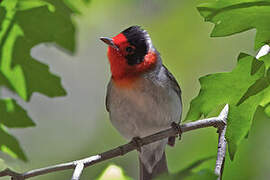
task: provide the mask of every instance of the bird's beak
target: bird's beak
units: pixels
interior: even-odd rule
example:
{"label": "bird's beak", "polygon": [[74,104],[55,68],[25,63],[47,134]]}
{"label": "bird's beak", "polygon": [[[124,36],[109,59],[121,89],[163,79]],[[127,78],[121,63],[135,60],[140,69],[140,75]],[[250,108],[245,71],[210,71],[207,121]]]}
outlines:
{"label": "bird's beak", "polygon": [[110,38],[104,37],[102,37],[99,39],[108,45],[112,47],[118,51],[119,49],[114,43],[112,39]]}

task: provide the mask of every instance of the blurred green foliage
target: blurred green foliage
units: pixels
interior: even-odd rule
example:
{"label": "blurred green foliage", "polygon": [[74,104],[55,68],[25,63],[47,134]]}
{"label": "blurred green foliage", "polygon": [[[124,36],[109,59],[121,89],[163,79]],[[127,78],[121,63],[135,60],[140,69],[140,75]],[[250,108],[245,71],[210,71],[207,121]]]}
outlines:
{"label": "blurred green foliage", "polygon": [[214,172],[208,169],[204,169],[197,171],[199,172],[194,172],[194,170],[197,166],[198,167],[205,162],[214,158],[216,157],[208,157],[206,158],[205,158],[198,160],[176,173],[173,173],[161,175],[158,177],[154,179],[157,180],[174,180],[178,179],[189,180],[202,179],[213,180],[217,179],[217,177],[214,173]]}
{"label": "blurred green foliage", "polygon": [[[51,73],[48,66],[32,58],[30,54],[32,47],[44,42],[53,42],[61,47],[73,52],[75,51],[75,28],[71,19],[72,11],[60,0],[55,1],[53,0],[40,1],[26,0],[6,0],[1,2],[0,7],[0,21],[1,25],[0,34],[0,85],[8,88],[19,95],[24,101],[29,101],[32,93],[37,92],[41,93],[50,97],[61,96],[67,95],[62,86],[59,77]],[[12,156],[25,160],[27,160],[17,141],[13,136],[9,135],[5,127],[14,128],[19,128],[33,126],[35,125],[22,108],[16,104],[15,100],[7,99],[0,99],[1,105],[0,111],[1,133],[1,151],[7,153]]]}

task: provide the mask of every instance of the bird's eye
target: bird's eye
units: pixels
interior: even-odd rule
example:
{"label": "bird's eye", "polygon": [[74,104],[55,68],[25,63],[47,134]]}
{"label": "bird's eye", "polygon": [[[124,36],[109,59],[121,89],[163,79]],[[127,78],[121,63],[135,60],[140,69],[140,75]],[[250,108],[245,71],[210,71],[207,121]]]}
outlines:
{"label": "bird's eye", "polygon": [[130,46],[127,46],[129,47],[125,47],[127,48],[125,49],[128,54],[132,54],[134,51],[134,47]]}

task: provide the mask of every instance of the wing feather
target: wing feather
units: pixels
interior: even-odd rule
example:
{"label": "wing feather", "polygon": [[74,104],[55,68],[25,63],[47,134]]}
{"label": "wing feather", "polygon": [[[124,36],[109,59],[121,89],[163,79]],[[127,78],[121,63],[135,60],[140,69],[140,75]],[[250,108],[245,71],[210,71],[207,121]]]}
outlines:
{"label": "wing feather", "polygon": [[169,79],[170,80],[169,83],[171,84],[169,84],[177,94],[181,100],[181,90],[179,85],[175,78],[163,64],[162,66],[164,69],[164,71],[166,75]]}
{"label": "wing feather", "polygon": [[112,86],[112,82],[110,81],[112,81],[111,79],[107,86],[107,90],[105,102],[106,108],[107,111],[110,112],[109,108],[110,100],[110,94]]}

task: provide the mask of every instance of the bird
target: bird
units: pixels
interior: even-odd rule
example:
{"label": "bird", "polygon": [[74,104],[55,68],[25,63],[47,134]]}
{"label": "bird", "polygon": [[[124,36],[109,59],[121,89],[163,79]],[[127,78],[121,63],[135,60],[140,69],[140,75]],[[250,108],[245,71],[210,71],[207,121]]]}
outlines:
{"label": "bird", "polygon": [[[122,136],[128,140],[134,140],[138,145],[141,138],[169,128],[173,125],[179,125],[182,113],[182,107],[181,90],[179,85],[174,77],[163,64],[160,53],[156,49],[153,44],[149,34],[139,26],[135,25],[128,28],[112,38],[102,37],[99,39],[108,45],[107,54],[110,66],[111,73],[111,77],[107,86],[106,103],[106,109],[109,113],[109,117],[112,124],[119,132]],[[167,160],[166,162],[165,148],[166,144],[173,146],[175,142],[175,136],[167,138],[138,148],[140,168],[140,180],[150,180],[163,173],[168,173]]]}

